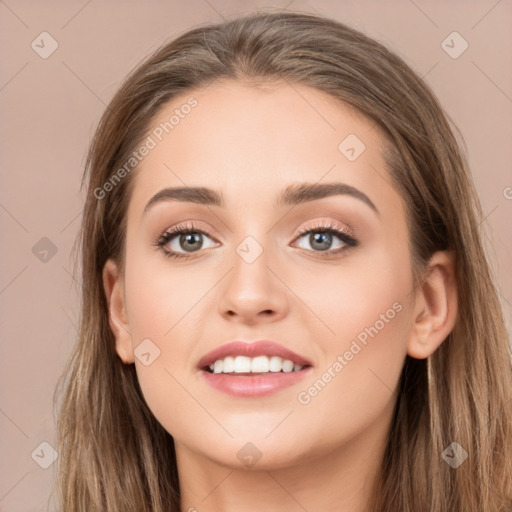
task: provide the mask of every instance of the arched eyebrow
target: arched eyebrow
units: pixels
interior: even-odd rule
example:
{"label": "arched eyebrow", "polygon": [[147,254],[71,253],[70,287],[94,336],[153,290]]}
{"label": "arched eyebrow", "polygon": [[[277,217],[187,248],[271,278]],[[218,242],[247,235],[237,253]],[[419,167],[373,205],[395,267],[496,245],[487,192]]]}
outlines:
{"label": "arched eyebrow", "polygon": [[363,202],[373,210],[377,215],[381,214],[375,205],[367,195],[360,190],[352,186],[341,183],[301,183],[290,185],[286,187],[275,203],[277,208],[299,204],[328,197],[336,195],[347,195],[355,198]]}
{"label": "arched eyebrow", "polygon": [[[336,195],[345,195],[356,198],[369,206],[377,215],[381,214],[375,205],[366,194],[354,187],[343,183],[300,183],[287,186],[276,200],[275,207],[278,208],[300,204]],[[166,201],[171,201],[190,202],[205,205],[225,207],[225,203],[221,192],[217,190],[204,187],[185,187],[165,188],[156,193],[147,203],[144,210],[143,215],[152,208],[155,204]]]}

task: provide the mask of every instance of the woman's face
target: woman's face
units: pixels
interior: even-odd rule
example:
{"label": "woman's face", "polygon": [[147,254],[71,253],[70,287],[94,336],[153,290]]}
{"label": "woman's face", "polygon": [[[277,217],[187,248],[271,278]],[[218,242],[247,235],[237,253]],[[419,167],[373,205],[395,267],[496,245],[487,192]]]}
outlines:
{"label": "woman's face", "polygon": [[[117,283],[125,310],[117,320],[126,324],[117,336],[117,351],[125,362],[134,362],[144,396],[155,417],[174,438],[178,450],[191,452],[228,466],[275,468],[348,448],[357,439],[383,440],[390,422],[411,328],[414,294],[404,202],[393,188],[382,157],[383,137],[378,127],[357,112],[316,90],[298,85],[281,85],[263,89],[225,80],[181,96],[161,109],[145,139],[128,209],[125,276]],[[216,372],[223,368],[229,373],[210,373],[199,364],[211,351],[236,340],[248,343],[268,339],[301,357],[308,365],[295,373],[267,371],[270,363],[279,365],[279,351],[265,346],[255,353],[238,351],[214,355]],[[220,197],[221,205],[194,194],[160,194],[163,189],[201,187]],[[162,238],[171,228],[191,228],[188,237],[179,233]],[[186,256],[172,259],[165,252]],[[327,192],[326,185],[339,185]],[[296,363],[296,357],[283,357]]]}

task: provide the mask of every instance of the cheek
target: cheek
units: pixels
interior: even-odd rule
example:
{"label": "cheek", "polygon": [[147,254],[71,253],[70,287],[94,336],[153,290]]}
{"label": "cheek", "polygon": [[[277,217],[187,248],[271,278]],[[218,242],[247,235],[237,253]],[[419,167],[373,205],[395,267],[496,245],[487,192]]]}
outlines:
{"label": "cheek", "polygon": [[297,395],[297,401],[314,415],[321,415],[327,410],[337,413],[355,428],[358,423],[370,422],[394,397],[393,392],[400,376],[406,353],[406,343],[410,325],[411,290],[412,278],[409,271],[410,265],[406,250],[404,246],[398,251],[382,248],[360,257],[350,270],[340,268],[339,277],[333,279],[333,275],[315,276],[315,289],[322,285],[323,293],[310,294],[311,309],[317,308],[319,316],[331,332],[327,336],[319,338],[322,354],[321,366],[310,381],[302,387],[302,395]]}
{"label": "cheek", "polygon": [[406,354],[406,340],[408,329],[408,306],[396,299],[396,295],[383,288],[378,294],[358,296],[362,301],[346,302],[344,311],[338,314],[338,319],[332,318],[332,323],[338,334],[335,340],[323,345],[325,357],[312,378],[301,387],[294,399],[300,417],[310,425],[310,434],[327,448],[331,445],[353,437],[390,417],[396,400],[395,389],[399,380]]}
{"label": "cheek", "polygon": [[208,290],[215,284],[216,273],[195,272],[182,268],[178,264],[168,261],[162,256],[149,256],[145,254],[138,255],[134,253],[126,277],[126,300],[134,344],[140,339],[147,338],[164,341],[171,339],[182,326],[194,318],[194,310]]}
{"label": "cheek", "polygon": [[404,310],[411,298],[412,280],[406,246],[395,250],[380,244],[343,259],[337,266],[319,266],[316,272],[302,272],[300,279],[295,279],[294,291],[321,322],[318,322],[318,341],[326,353],[340,353],[350,347],[351,341],[357,338],[363,343],[373,337],[382,341],[372,345],[380,345],[403,341],[399,335],[405,328],[406,322],[401,321],[405,315],[397,310]]}
{"label": "cheek", "polygon": [[172,434],[184,420],[177,418],[175,411],[194,408],[195,404],[187,390],[190,383],[186,381],[191,367],[191,344],[195,335],[191,326],[200,324],[204,312],[201,308],[206,293],[214,284],[216,274],[211,272],[207,275],[186,271],[176,266],[175,270],[171,270],[171,263],[164,258],[150,258],[145,254],[132,250],[126,266],[126,301],[138,380],[146,403],[156,418]]}

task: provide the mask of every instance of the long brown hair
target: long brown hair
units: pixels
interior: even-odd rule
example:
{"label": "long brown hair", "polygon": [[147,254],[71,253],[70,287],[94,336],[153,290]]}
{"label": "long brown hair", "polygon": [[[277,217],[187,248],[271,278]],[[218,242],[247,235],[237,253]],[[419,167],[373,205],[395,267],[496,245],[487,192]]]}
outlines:
{"label": "long brown hair", "polygon": [[[59,499],[64,512],[179,512],[180,496],[173,439],[152,415],[142,395],[134,365],[124,365],[115,350],[102,283],[102,270],[107,258],[114,258],[122,268],[131,177],[130,172],[105,193],[96,192],[122,167],[147,134],[160,107],[177,96],[220,79],[242,80],[254,84],[277,81],[310,86],[357,108],[382,129],[388,141],[384,156],[395,187],[405,200],[411,243],[411,258],[417,279],[435,251],[449,249],[456,253],[459,311],[456,326],[432,357],[420,361],[407,356],[400,382],[395,412],[378,480],[372,493],[370,509],[374,512],[495,512],[512,510],[512,365],[502,311],[481,240],[481,209],[461,146],[462,139],[428,86],[397,56],[381,44],[349,26],[324,17],[286,11],[278,14],[259,13],[191,30],[157,50],[127,77],[104,113],[91,144],[82,183],[86,188],[85,210],[78,242],[81,252],[81,309],[78,340],[60,383],[63,389],[57,428],[59,448],[57,484]],[[467,458],[456,470],[444,461],[441,454],[454,441],[469,453]]]}

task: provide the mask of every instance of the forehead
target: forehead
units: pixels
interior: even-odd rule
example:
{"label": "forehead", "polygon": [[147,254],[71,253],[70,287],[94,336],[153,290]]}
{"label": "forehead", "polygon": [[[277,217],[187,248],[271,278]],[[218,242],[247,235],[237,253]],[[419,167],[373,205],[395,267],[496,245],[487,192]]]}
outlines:
{"label": "forehead", "polygon": [[393,194],[382,156],[384,137],[378,126],[354,108],[322,92],[302,85],[281,83],[257,88],[247,84],[230,81],[213,82],[204,89],[194,89],[173,99],[159,110],[147,133],[151,148],[137,166],[130,209],[133,214],[140,216],[148,200],[163,187],[199,186],[220,189],[226,206],[237,207],[258,200],[261,207],[275,205],[278,194],[291,183],[303,183],[342,182],[359,189],[367,189],[367,195]]}

